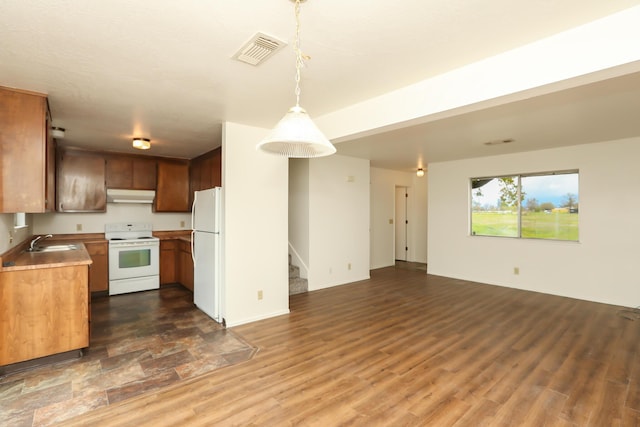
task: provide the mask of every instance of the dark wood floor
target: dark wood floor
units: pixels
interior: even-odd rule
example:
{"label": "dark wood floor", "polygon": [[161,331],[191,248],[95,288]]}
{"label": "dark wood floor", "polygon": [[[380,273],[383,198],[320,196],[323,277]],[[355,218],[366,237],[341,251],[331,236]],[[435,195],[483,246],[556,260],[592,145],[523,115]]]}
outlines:
{"label": "dark wood floor", "polygon": [[92,300],[91,338],[90,347],[80,359],[75,352],[73,359],[59,361],[59,357],[42,359],[12,366],[21,370],[0,376],[0,426],[25,427],[42,427],[152,391],[156,391],[181,381],[251,358],[256,349],[209,318],[193,305],[193,293],[179,285],[155,290],[101,298]]}
{"label": "dark wood floor", "polygon": [[411,269],[387,268],[373,271],[371,280],[291,297],[291,314],[234,328],[234,332],[260,348],[251,360],[80,416],[67,425],[78,426],[222,426],[351,425],[374,426],[631,426],[640,424],[640,321],[621,317],[619,307],[432,276]]}

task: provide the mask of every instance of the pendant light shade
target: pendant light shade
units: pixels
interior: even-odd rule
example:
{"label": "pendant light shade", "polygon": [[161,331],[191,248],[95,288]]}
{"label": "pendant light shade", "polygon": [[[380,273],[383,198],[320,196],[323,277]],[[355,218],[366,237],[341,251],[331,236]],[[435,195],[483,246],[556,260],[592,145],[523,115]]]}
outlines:
{"label": "pendant light shade", "polygon": [[327,156],[335,153],[336,149],[317,127],[303,108],[299,106],[293,106],[278,123],[265,139],[258,144],[257,148],[269,153],[282,155],[287,157],[302,158],[309,158]]}
{"label": "pendant light shade", "polygon": [[258,144],[256,148],[265,152],[293,158],[310,158],[326,156],[336,153],[336,149],[317,127],[303,108],[299,106],[300,92],[300,77],[304,59],[309,59],[300,51],[300,40],[299,36],[300,24],[299,14],[300,10],[300,3],[307,0],[291,0],[295,5],[296,29],[294,48],[296,59],[295,91],[296,105],[289,110],[267,137]]}

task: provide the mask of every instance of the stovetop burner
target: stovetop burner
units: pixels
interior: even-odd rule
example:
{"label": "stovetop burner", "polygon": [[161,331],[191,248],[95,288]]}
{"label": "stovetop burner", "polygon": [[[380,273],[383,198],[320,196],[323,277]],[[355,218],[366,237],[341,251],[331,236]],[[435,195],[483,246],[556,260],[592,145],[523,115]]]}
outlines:
{"label": "stovetop burner", "polygon": [[114,223],[114,224],[105,224],[105,238],[110,241],[125,241],[148,240],[159,240],[153,236],[152,231],[153,227],[151,223]]}

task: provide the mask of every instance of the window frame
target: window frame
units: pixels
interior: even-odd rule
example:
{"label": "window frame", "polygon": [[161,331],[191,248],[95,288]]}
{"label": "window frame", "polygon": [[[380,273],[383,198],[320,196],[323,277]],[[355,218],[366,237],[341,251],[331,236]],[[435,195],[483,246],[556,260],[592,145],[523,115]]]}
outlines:
{"label": "window frame", "polygon": [[26,219],[26,213],[22,212],[20,212],[14,214],[14,230],[23,229],[23,228],[27,228],[28,226]]}
{"label": "window frame", "polygon": [[[499,175],[475,177],[470,177],[468,181],[468,193],[469,209],[468,232],[470,237],[492,237],[531,240],[553,241],[562,242],[579,242],[579,221],[578,224],[578,236],[576,240],[539,237],[522,237],[522,217],[524,200],[522,200],[522,179],[529,177],[563,175],[576,174],[578,179],[578,194],[576,194],[578,203],[580,198],[579,194],[580,184],[580,172],[578,168],[574,169],[558,170],[544,172],[522,173],[510,173]],[[473,198],[473,181],[501,179],[504,178],[517,178],[517,205],[516,209],[517,219],[517,235],[513,236],[482,234],[476,234],[473,230],[473,217],[474,209]]]}

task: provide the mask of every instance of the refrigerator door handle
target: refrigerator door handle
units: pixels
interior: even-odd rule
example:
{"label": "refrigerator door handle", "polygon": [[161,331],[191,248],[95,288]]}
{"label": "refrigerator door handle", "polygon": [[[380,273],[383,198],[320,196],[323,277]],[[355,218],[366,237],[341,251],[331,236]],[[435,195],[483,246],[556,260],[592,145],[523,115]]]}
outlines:
{"label": "refrigerator door handle", "polygon": [[194,199],[192,203],[191,217],[192,223],[192,230],[195,230],[195,216],[197,197],[197,192],[194,192]]}
{"label": "refrigerator door handle", "polygon": [[195,247],[194,243],[195,237],[195,230],[192,230],[191,233],[191,255],[194,266],[195,269],[196,260],[195,259]]}

